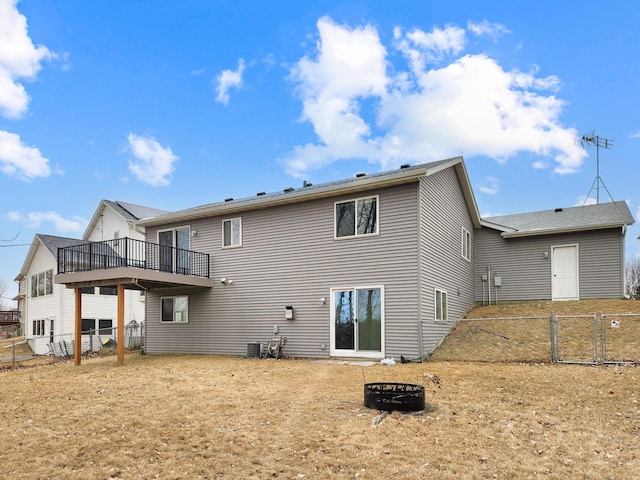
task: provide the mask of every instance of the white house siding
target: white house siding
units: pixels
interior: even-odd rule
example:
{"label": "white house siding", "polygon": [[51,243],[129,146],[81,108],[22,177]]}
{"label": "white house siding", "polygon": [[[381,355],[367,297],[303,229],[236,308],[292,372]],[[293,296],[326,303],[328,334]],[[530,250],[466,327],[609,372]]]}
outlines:
{"label": "white house siding", "polygon": [[144,235],[133,228],[130,228],[128,223],[118,214],[108,206],[104,206],[99,219],[93,229],[85,234],[86,240],[96,241],[100,241],[126,237],[144,240]]}
{"label": "white house siding", "polygon": [[[420,312],[422,324],[423,354],[428,355],[441,341],[455,322],[465,314],[473,303],[474,294],[473,287],[474,229],[455,170],[450,168],[420,179]],[[435,292],[436,288],[447,292],[449,322],[435,321]],[[462,257],[462,227],[471,233],[471,262]]]}
{"label": "white house siding", "polygon": [[[579,294],[581,299],[606,298],[622,298],[624,294],[623,276],[624,258],[624,237],[618,228],[572,233],[503,239],[498,231],[487,228],[475,231],[476,239],[476,255],[475,298],[477,302],[488,302],[488,297],[485,286],[483,300],[483,288],[481,277],[491,266],[491,274],[500,276],[503,284],[498,290],[498,301],[552,299],[551,282],[551,247],[556,246],[577,244],[579,255]],[[492,287],[492,304],[495,300],[495,289]],[[545,259],[545,252],[550,254]]]}
{"label": "white house siding", "polygon": [[[35,354],[46,354],[50,352],[48,347],[50,330],[50,320],[54,319],[54,326],[59,323],[60,315],[60,310],[58,301],[63,290],[62,286],[54,284],[52,294],[33,298],[31,295],[32,275],[52,269],[55,275],[57,269],[56,260],[52,257],[47,248],[40,244],[34,256],[29,269],[25,276],[26,280],[26,287],[25,292],[29,300],[29,307],[25,314],[26,337],[29,341],[31,347]],[[41,336],[35,337],[33,329],[33,321],[45,319],[45,335]]]}
{"label": "white house siding", "polygon": [[[192,238],[191,250],[210,253],[214,284],[212,289],[169,291],[170,295],[189,294],[189,324],[160,324],[160,291],[148,294],[146,351],[150,353],[178,352],[243,355],[249,342],[266,342],[273,334],[273,326],[278,326],[279,333],[287,337],[285,352],[290,355],[304,357],[328,357],[330,341],[330,289],[336,287],[384,286],[386,356],[417,355],[418,290],[417,285],[417,183],[373,191],[352,196],[323,199],[191,222],[191,228],[199,233]],[[379,194],[379,236],[334,240],[334,202]],[[242,247],[222,249],[221,244],[222,220],[242,216]],[[284,320],[285,306],[294,306],[295,320]],[[158,228],[147,228],[147,240],[155,241]],[[219,280],[224,277],[234,280],[232,285],[222,286]],[[320,298],[327,298],[326,306],[320,303]]]}

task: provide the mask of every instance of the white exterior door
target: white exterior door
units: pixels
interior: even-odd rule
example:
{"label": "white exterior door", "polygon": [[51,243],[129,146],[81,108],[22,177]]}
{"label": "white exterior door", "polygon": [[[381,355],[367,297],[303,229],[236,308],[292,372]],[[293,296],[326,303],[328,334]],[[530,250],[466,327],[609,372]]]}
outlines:
{"label": "white exterior door", "polygon": [[578,273],[579,269],[578,252],[578,245],[568,245],[552,247],[552,300],[575,300],[579,299],[579,278]]}

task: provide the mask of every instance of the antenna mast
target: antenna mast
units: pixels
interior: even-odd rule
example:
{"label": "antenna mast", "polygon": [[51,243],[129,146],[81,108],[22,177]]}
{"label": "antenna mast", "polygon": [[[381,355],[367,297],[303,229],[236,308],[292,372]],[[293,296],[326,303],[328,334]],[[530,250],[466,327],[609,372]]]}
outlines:
{"label": "antenna mast", "polygon": [[600,202],[600,189],[603,188],[607,193],[611,201],[614,201],[604,182],[600,176],[599,169],[599,148],[610,149],[613,147],[613,140],[602,138],[594,134],[594,130],[591,134],[584,134],[581,139],[581,144],[583,147],[588,146],[595,145],[596,149],[596,165],[597,163],[596,177],[585,199],[583,206],[585,205],[591,193],[595,187],[596,193],[596,199],[598,205]]}

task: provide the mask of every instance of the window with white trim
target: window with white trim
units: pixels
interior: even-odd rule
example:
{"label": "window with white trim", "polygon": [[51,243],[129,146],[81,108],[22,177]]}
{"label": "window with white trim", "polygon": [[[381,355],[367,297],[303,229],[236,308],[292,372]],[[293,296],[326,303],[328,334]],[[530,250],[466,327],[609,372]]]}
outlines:
{"label": "window with white trim", "polygon": [[161,323],[188,323],[188,296],[174,296],[172,297],[165,297],[161,298]]}
{"label": "window with white trim", "polygon": [[229,219],[222,222],[222,226],[223,248],[228,247],[237,247],[242,245],[242,220],[239,216],[238,218]]}
{"label": "window with white trim", "polygon": [[447,308],[447,295],[446,291],[435,289],[435,321],[445,321],[448,319]]}
{"label": "window with white trim", "polygon": [[471,233],[463,227],[462,230],[461,253],[463,258],[471,262]]}
{"label": "window with white trim", "polygon": [[361,236],[378,234],[378,197],[374,196],[342,202],[335,202],[335,238]]}
{"label": "window with white trim", "polygon": [[36,274],[31,275],[31,297],[33,298],[53,294],[53,270],[47,270],[47,271]]}
{"label": "window with white trim", "polygon": [[44,336],[45,334],[45,319],[36,319],[38,320],[33,320],[33,336]]}

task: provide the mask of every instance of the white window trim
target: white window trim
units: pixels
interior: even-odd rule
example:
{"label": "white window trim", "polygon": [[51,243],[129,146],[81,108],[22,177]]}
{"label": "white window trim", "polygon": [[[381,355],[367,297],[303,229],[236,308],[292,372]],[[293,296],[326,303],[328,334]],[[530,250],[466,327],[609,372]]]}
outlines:
{"label": "white window trim", "polygon": [[[189,295],[175,295],[173,296],[165,296],[161,297],[160,302],[160,323],[168,325],[185,325],[189,324]],[[186,321],[175,321],[175,310],[173,311],[172,315],[173,321],[162,321],[162,306],[163,300],[168,299],[175,299],[178,298],[186,298]]]}
{"label": "white window trim", "polygon": [[[379,215],[380,202],[379,195],[371,195],[355,198],[351,198],[334,202],[333,211],[334,215],[333,232],[335,240],[340,240],[366,237],[379,236],[380,228],[380,213]],[[353,202],[357,203],[359,200],[376,199],[376,233],[358,234],[357,229],[357,218],[354,219],[355,223],[355,235],[337,236],[337,225],[336,206],[339,204]],[[356,215],[357,213],[357,205],[356,207]]]}
{"label": "white window trim", "polygon": [[[448,321],[448,296],[447,291],[441,289],[435,288],[434,291],[434,320],[437,322],[444,322]],[[442,295],[444,295],[446,299],[444,306],[444,310],[440,304],[440,309],[444,314],[444,318],[437,318],[438,304],[437,298],[438,291],[441,295],[440,296],[442,301]]]}
{"label": "white window trim", "polygon": [[[54,277],[53,269],[49,269],[32,274],[29,276],[30,286],[30,290],[31,298],[42,298],[40,297],[50,296],[54,294],[54,290],[53,275]],[[38,278],[40,274],[44,275],[44,294],[38,294],[38,284],[39,286]],[[50,286],[51,290],[51,293],[47,293],[47,273],[51,271],[51,282]],[[34,276],[36,278],[35,291],[37,295],[33,295],[34,288],[33,283]]]}
{"label": "white window trim", "polygon": [[461,243],[461,254],[462,258],[470,262],[471,261],[471,257],[472,247],[471,249],[472,238],[471,233],[462,226]]}
{"label": "white window trim", "polygon": [[[330,288],[330,308],[332,313],[330,315],[330,356],[334,356],[364,358],[380,359],[385,357],[386,342],[386,338],[385,334],[386,330],[385,305],[386,298],[384,285],[366,285],[336,287]],[[358,290],[367,290],[370,289],[379,289],[381,293],[381,352],[376,352],[353,350],[335,349],[335,320],[334,316],[335,308],[335,302],[334,293],[337,291],[353,290],[354,292]]]}
{"label": "white window trim", "polygon": [[[234,217],[232,218],[223,219],[221,223],[222,234],[221,235],[221,243],[223,249],[227,249],[238,248],[242,246],[243,240],[243,226],[242,217]],[[224,242],[225,241],[224,234],[225,222],[232,222],[237,219],[239,223],[239,240],[238,244],[225,245]]]}

